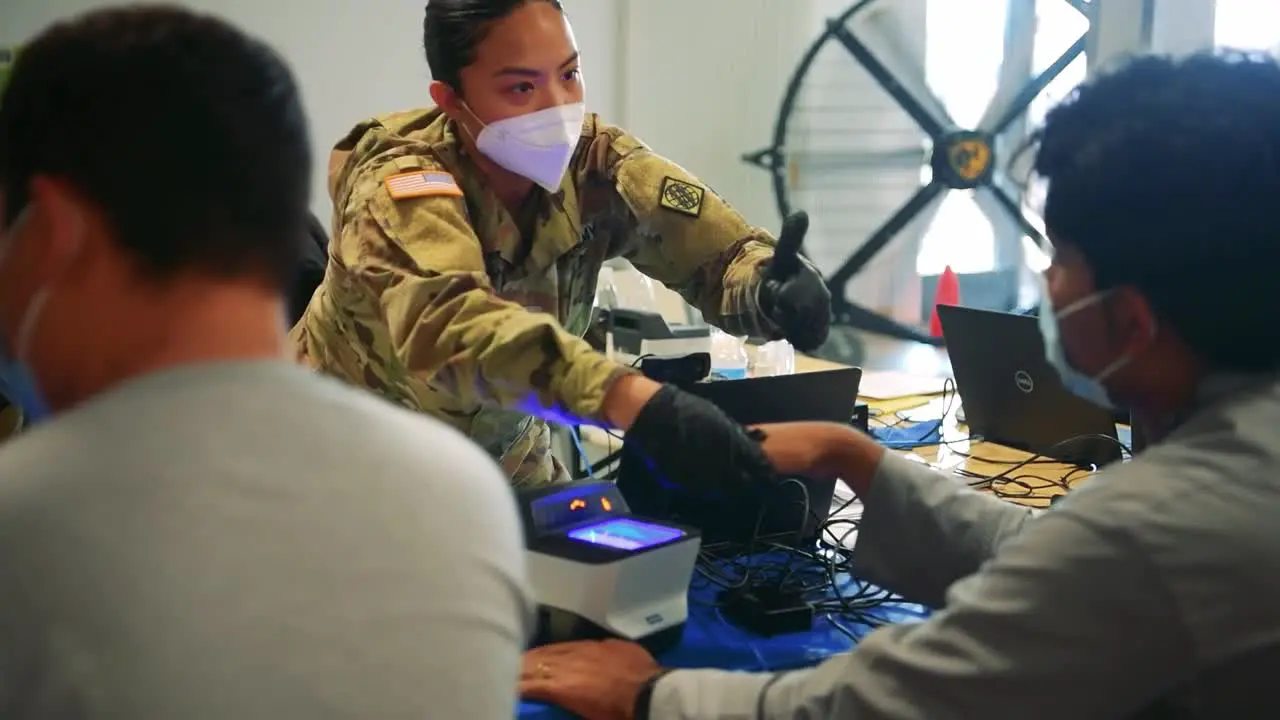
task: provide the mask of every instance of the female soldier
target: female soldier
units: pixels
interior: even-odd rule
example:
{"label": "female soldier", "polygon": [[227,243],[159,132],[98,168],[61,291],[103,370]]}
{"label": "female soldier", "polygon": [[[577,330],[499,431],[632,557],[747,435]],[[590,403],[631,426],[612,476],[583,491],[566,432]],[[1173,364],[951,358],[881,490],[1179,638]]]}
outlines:
{"label": "female soldier", "polygon": [[[620,255],[697,306],[709,321],[734,334],[788,339],[801,350],[813,349],[826,338],[831,298],[819,275],[807,264],[780,261],[767,273],[776,244],[681,167],[653,153],[636,138],[585,111],[579,52],[559,0],[430,0],[425,8],[424,41],[435,107],[381,116],[360,124],[335,147],[330,166],[330,189],[336,210],[327,276],[293,333],[304,362],[455,425],[494,455],[517,484],[564,480],[567,474],[550,456],[546,418],[566,416],[628,429],[661,386],[604,358],[580,338],[587,326],[602,262]],[[690,425],[689,414],[653,407],[647,414],[655,424]],[[700,429],[686,426],[682,444]]]}

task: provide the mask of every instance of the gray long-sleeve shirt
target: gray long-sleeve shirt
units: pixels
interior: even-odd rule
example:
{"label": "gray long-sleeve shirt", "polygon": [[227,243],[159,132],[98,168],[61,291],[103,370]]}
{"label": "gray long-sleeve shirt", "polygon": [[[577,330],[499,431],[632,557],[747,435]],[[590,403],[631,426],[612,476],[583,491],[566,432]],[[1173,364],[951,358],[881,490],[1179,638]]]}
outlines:
{"label": "gray long-sleeve shirt", "polygon": [[1273,687],[1280,664],[1280,385],[1275,378],[1217,378],[1206,381],[1189,418],[1164,440],[1125,465],[1106,469],[1048,512],[1039,515],[968,489],[950,477],[890,454],[882,461],[867,501],[853,563],[862,577],[941,609],[923,623],[882,628],[868,635],[854,650],[811,669],[775,675],[701,670],[673,672],[658,682],[650,716],[662,720],[821,718],[924,720],[954,718],[1066,720],[1139,717],[1220,718],[1280,718],[1280,694]]}

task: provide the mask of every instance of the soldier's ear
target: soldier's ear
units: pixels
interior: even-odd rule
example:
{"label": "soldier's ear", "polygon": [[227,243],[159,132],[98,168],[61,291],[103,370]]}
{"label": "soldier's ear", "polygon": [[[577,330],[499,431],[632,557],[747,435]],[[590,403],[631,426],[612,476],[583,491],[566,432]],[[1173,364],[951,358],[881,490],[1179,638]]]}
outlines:
{"label": "soldier's ear", "polygon": [[451,118],[457,121],[462,110],[459,96],[452,87],[441,81],[433,81],[429,87],[429,92],[434,104]]}

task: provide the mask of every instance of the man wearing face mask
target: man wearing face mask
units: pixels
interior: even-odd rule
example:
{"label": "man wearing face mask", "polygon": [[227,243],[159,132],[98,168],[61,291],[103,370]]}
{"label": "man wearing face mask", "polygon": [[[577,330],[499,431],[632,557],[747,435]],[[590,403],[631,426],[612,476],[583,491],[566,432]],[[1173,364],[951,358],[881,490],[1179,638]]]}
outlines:
{"label": "man wearing face mask", "polygon": [[939,609],[925,622],[881,628],[864,637],[852,652],[811,669],[779,674],[684,670],[663,673],[640,647],[620,642],[564,644],[527,652],[522,690],[526,696],[558,704],[590,720],[710,720],[714,718],[893,720],[952,718],[1280,718],[1274,673],[1280,663],[1280,330],[1275,320],[1274,277],[1280,264],[1280,68],[1273,57],[1222,52],[1181,59],[1146,57],[1087,83],[1048,116],[1039,135],[1035,169],[1047,183],[1045,223],[1056,253],[1045,275],[1042,326],[1049,358],[1072,387],[1092,399],[1131,407],[1152,431],[1152,444],[1129,463],[1110,465],[1041,515],[972,490],[952,477],[888,452],[848,427],[809,423],[765,427],[765,451],[781,472],[842,477],[866,503],[852,562],[859,576]]}
{"label": "man wearing face mask", "polygon": [[[329,169],[335,216],[327,276],[293,335],[304,363],[446,420],[486,447],[518,485],[566,480],[566,470],[549,455],[550,432],[543,418],[591,421],[628,430],[630,440],[663,455],[652,459],[673,476],[694,477],[690,444],[727,443],[708,454],[751,453],[748,441],[714,410],[609,361],[580,338],[588,327],[600,267],[609,258],[626,257],[641,271],[678,291],[711,322],[734,334],[788,339],[801,351],[817,349],[828,333],[831,298],[818,273],[806,262],[772,264],[775,238],[749,224],[707,186],[624,131],[586,111],[580,57],[567,19],[558,0],[430,0],[425,8],[424,47],[434,81],[429,88],[435,108],[387,115],[360,124],[336,146]],[[656,432],[677,425],[674,444],[657,441]]]}

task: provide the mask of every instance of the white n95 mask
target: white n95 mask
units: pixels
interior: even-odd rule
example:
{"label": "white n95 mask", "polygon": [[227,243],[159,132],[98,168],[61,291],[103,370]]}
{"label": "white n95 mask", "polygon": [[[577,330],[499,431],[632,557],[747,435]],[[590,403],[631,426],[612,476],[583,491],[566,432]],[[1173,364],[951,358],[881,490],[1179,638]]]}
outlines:
{"label": "white n95 mask", "polygon": [[585,104],[580,102],[562,105],[497,121],[484,126],[475,139],[478,150],[498,165],[533,182],[552,193],[558,190],[580,138],[586,113]]}

